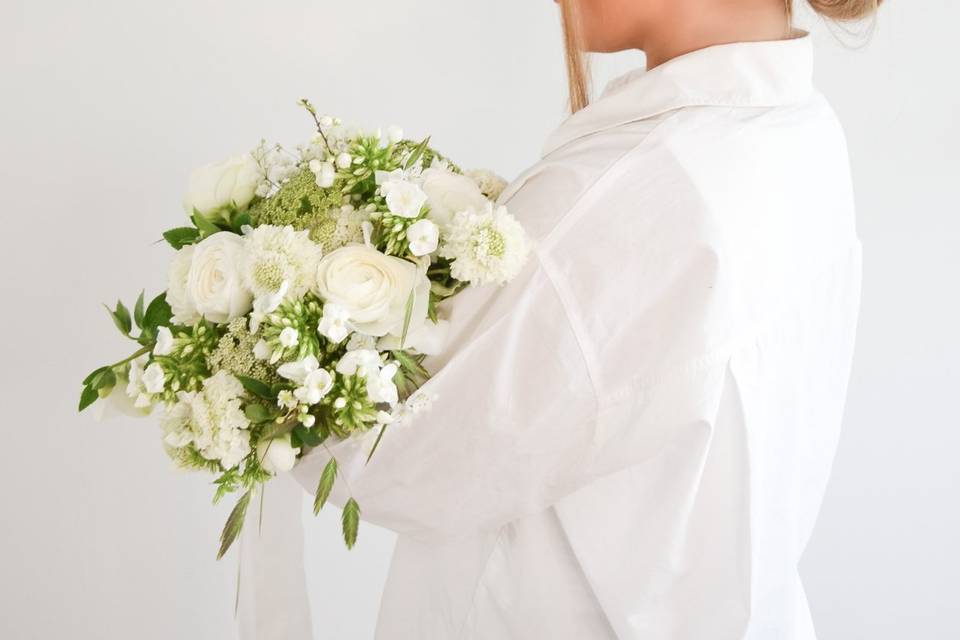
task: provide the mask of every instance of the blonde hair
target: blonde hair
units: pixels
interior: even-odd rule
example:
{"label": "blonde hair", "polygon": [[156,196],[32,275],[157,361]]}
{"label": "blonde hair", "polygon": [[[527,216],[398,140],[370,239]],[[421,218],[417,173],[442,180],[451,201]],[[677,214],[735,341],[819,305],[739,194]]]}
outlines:
{"label": "blonde hair", "polygon": [[[590,81],[589,60],[585,56],[579,19],[578,0],[559,0],[564,36],[569,93],[569,107],[572,114],[580,110],[589,104],[589,89]],[[827,19],[845,22],[860,20],[874,14],[883,0],[808,0],[813,10]],[[784,0],[788,22],[793,18],[793,0]]]}

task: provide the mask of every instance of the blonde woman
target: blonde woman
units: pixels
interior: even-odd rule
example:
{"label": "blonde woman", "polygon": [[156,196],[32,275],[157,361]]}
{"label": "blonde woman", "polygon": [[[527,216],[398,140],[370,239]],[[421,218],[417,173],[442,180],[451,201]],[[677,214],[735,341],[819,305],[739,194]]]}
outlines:
{"label": "blonde woman", "polygon": [[[367,520],[395,530],[399,537],[377,624],[379,640],[812,640],[815,633],[797,568],[823,496],[839,431],[858,313],[861,261],[843,132],[828,104],[811,84],[812,54],[809,35],[791,30],[791,0],[564,0],[561,5],[567,40],[571,115],[546,141],[542,158],[500,196],[536,239],[535,253],[520,278],[504,288],[471,290],[452,305],[450,352],[430,362],[437,375],[424,388],[437,400],[413,427],[390,430],[368,466],[365,449],[348,442],[334,449],[343,473],[335,501],[353,492]],[[583,51],[644,50],[648,67],[612,81],[595,101],[588,100]],[[815,0],[813,8],[829,18],[853,21],[875,11],[876,0]],[[328,455],[318,450],[293,471],[311,492]]]}

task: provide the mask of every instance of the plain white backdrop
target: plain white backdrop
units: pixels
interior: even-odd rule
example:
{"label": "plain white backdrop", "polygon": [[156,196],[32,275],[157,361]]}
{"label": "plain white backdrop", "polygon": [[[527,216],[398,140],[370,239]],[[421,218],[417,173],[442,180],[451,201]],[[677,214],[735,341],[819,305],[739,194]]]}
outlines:
{"label": "plain white backdrop", "polygon": [[[82,376],[105,361],[127,355],[100,302],[161,290],[170,251],[156,242],[161,231],[181,223],[180,196],[191,168],[253,147],[261,137],[292,144],[309,133],[309,123],[294,102],[308,95],[322,109],[366,126],[402,124],[412,137],[432,133],[434,143],[465,166],[490,167],[510,178],[537,159],[541,141],[563,116],[563,72],[557,11],[549,0],[255,1],[5,0],[0,7],[1,126],[0,187],[5,197],[0,227],[3,433],[0,455],[0,636],[5,639],[233,639],[234,557],[215,562],[215,542],[230,505],[211,508],[209,477],[174,473],[160,446],[157,422],[122,419],[102,424],[74,412]],[[844,434],[819,526],[801,568],[821,640],[936,640],[960,637],[960,490],[958,393],[960,348],[959,252],[960,90],[953,48],[960,12],[954,0],[888,1],[868,45],[853,51],[840,43],[861,41],[802,13],[799,21],[817,34],[817,83],[834,105],[848,131],[866,268],[861,322]],[[355,551],[341,549],[335,511],[308,523],[308,568],[317,638],[370,639],[393,541],[390,533],[364,525]],[[597,83],[643,63],[641,54],[620,54],[597,61]]]}

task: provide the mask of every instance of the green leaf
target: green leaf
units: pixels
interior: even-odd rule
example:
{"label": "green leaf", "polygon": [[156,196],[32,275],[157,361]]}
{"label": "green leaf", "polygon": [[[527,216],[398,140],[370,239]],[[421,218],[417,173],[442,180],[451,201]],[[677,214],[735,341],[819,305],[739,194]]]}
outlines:
{"label": "green leaf", "polygon": [[83,388],[80,399],[78,410],[81,412],[98,399],[99,395],[96,389],[88,385]]}
{"label": "green leaf", "polygon": [[117,305],[115,310],[111,310],[104,305],[114,322],[114,323],[123,335],[128,336],[132,328],[132,320],[128,309],[118,300]]}
{"label": "green leaf", "polygon": [[155,297],[149,304],[144,314],[143,324],[143,328],[155,330],[158,326],[165,326],[169,324],[172,317],[172,311],[166,300],[166,293],[164,292]]}
{"label": "green leaf", "polygon": [[260,424],[269,421],[275,416],[268,408],[260,404],[248,404],[244,410],[245,415],[253,424]]}
{"label": "green leaf", "polygon": [[207,218],[198,210],[194,207],[193,212],[192,219],[199,233],[200,237],[207,237],[221,231],[221,229]]}
{"label": "green leaf", "polygon": [[175,249],[177,250],[194,243],[198,241],[200,237],[200,233],[198,229],[193,227],[178,227],[167,231],[162,234],[164,239]]}
{"label": "green leaf", "polygon": [[105,366],[96,369],[89,374],[82,382],[83,385],[86,386],[92,382],[94,378],[95,378],[99,375],[105,370],[109,369],[110,367]]}
{"label": "green leaf", "polygon": [[293,428],[293,431],[301,443],[309,447],[315,447],[320,445],[323,441],[319,435],[314,431],[305,427],[301,424],[299,424]]}
{"label": "green leaf", "polygon": [[235,213],[231,218],[231,229],[238,234],[242,233],[242,227],[248,225],[252,225],[252,220],[250,214],[245,211]]}
{"label": "green leaf", "polygon": [[142,290],[136,301],[134,311],[134,320],[137,326],[138,327],[142,328],[143,324],[144,312],[144,297],[145,291]]}
{"label": "green leaf", "polygon": [[376,439],[367,457],[365,464],[369,463],[374,453],[378,447],[383,437],[385,432],[388,425],[384,423],[381,427]]}
{"label": "green leaf", "polygon": [[360,508],[357,502],[351,496],[343,507],[342,516],[342,526],[345,543],[348,549],[352,549],[356,541],[360,515]]}
{"label": "green leaf", "polygon": [[260,439],[271,439],[289,433],[293,430],[296,423],[288,421],[277,424],[276,420],[265,425],[262,429],[260,435]]}
{"label": "green leaf", "polygon": [[276,396],[268,385],[256,379],[240,375],[236,375],[237,379],[241,382],[245,389],[255,395],[265,399],[275,400]]}
{"label": "green leaf", "polygon": [[338,470],[337,462],[335,458],[331,458],[323,469],[316,493],[314,504],[314,514],[317,515],[325,504],[333,488]]}
{"label": "green leaf", "polygon": [[422,155],[426,149],[431,136],[427,136],[413,151],[405,164],[404,169],[408,169],[412,168]]}
{"label": "green leaf", "polygon": [[252,490],[248,490],[239,500],[231,512],[226,522],[221,535],[221,543],[217,557],[218,560],[222,558],[241,532],[247,509],[251,498]]}
{"label": "green leaf", "polygon": [[116,383],[116,376],[112,369],[108,367],[105,367],[86,384],[93,389],[96,390],[115,387]]}
{"label": "green leaf", "polygon": [[410,325],[414,303],[415,295],[415,289],[411,289],[406,304],[404,319],[400,343],[400,349],[403,349]]}

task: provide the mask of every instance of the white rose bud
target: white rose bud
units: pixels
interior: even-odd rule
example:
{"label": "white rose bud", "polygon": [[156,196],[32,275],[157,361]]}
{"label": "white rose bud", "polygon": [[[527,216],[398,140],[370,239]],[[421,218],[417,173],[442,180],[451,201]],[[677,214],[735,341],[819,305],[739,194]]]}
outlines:
{"label": "white rose bud", "polygon": [[472,211],[479,212],[484,210],[488,201],[474,181],[468,177],[454,173],[446,169],[432,167],[424,171],[422,189],[427,194],[430,211],[429,217],[443,227],[452,224],[455,214],[465,211]]}
{"label": "white rose bud", "polygon": [[269,440],[261,441],[257,444],[257,455],[264,469],[274,474],[291,470],[295,465],[300,449],[292,447],[290,433]]}
{"label": "white rose bud", "polygon": [[190,176],[188,188],[183,201],[184,208],[190,216],[195,209],[208,218],[216,218],[226,207],[235,206],[241,209],[246,208],[254,197],[258,186],[261,181],[260,170],[251,154],[245,154],[219,163],[212,163],[196,169]]}

